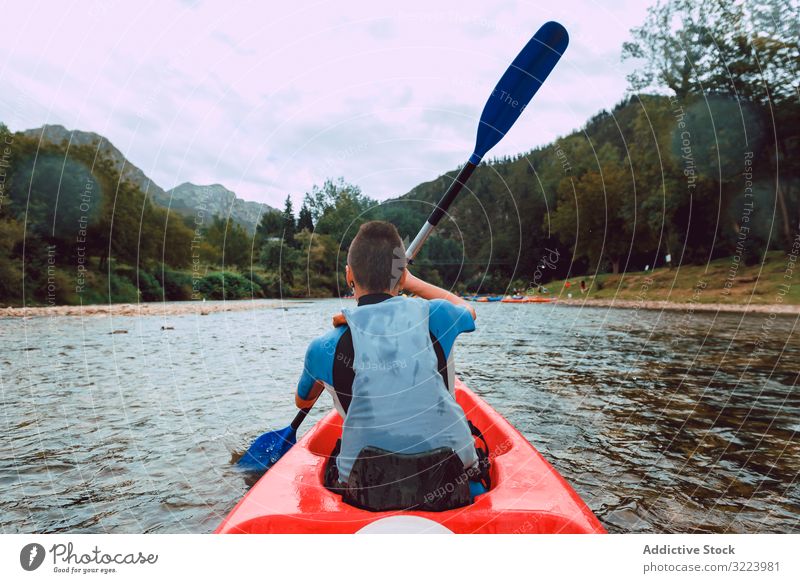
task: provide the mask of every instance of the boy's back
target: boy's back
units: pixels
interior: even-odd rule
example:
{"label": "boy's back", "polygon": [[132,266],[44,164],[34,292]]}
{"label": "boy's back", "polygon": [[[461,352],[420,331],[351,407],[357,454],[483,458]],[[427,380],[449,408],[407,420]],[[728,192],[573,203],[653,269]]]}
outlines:
{"label": "boy's back", "polygon": [[[332,388],[337,407],[344,417],[343,434],[337,460],[340,481],[346,483],[354,463],[365,447],[397,454],[419,454],[447,448],[456,453],[466,469],[477,461],[473,438],[464,413],[448,390],[448,360],[456,337],[462,332],[474,330],[474,311],[461,298],[416,278],[407,271],[403,244],[396,229],[389,223],[374,221],[361,226],[348,251],[347,280],[359,301],[358,307],[344,310],[341,326],[312,342],[307,352],[305,367],[298,386],[296,401],[299,408],[312,406],[324,384]],[[428,299],[396,297],[401,288]]]}
{"label": "boy's back", "polygon": [[442,447],[453,449],[467,468],[477,460],[471,435],[463,412],[449,393],[440,373],[429,330],[429,302],[423,299],[395,297],[379,303],[343,311],[353,338],[355,376],[352,389],[352,400],[344,422],[342,442],[338,462],[340,477],[346,479],[362,447],[368,445],[396,453],[412,454],[430,451]]}

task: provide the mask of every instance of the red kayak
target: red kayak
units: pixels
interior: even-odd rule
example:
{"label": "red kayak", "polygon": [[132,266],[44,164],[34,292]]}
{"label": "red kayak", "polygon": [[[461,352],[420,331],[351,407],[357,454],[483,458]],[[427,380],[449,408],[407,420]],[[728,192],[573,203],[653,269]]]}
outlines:
{"label": "red kayak", "polygon": [[502,303],[550,303],[554,301],[552,298],[534,297],[506,297],[501,300]]}
{"label": "red kayak", "polygon": [[526,298],[518,297],[506,297],[501,300],[501,303],[528,303],[528,300]]}
{"label": "red kayak", "polygon": [[528,533],[606,533],[605,529],[573,489],[525,438],[499,414],[457,379],[456,398],[468,417],[483,433],[490,451],[492,486],[490,491],[477,497],[472,505],[442,512],[411,512],[403,511],[371,512],[345,504],[340,497],[321,485],[325,463],[341,433],[342,419],[334,410],[321,420],[257,482],[217,528],[216,533],[342,533],[375,532]]}

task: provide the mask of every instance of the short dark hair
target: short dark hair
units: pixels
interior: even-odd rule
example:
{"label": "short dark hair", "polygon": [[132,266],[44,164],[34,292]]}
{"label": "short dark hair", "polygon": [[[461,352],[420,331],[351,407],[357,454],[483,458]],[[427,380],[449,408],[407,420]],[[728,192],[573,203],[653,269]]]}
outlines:
{"label": "short dark hair", "polygon": [[385,221],[370,221],[362,225],[349,247],[347,261],[355,279],[365,291],[375,293],[393,289],[397,284],[406,267],[406,261],[404,245],[395,226]]}

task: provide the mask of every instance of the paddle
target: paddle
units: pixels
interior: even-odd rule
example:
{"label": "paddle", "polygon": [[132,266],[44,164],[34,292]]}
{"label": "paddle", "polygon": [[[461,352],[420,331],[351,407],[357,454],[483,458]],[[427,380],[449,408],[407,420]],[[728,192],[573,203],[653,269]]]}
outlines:
{"label": "paddle", "polygon": [[486,153],[504,137],[527,106],[564,52],[568,44],[568,33],[561,24],[552,21],[546,23],[539,29],[514,60],[499,81],[487,101],[480,118],[474,151],[430,215],[426,222],[405,252],[410,264],[415,258],[424,242],[438,224]]}
{"label": "paddle", "polygon": [[296,442],[297,430],[311,409],[311,407],[300,409],[289,426],[280,430],[266,433],[257,438],[246,452],[237,462],[239,466],[252,471],[266,471],[280,459]]}
{"label": "paddle", "polygon": [[[548,22],[541,27],[513,61],[493,90],[481,114],[474,151],[433,211],[405,253],[411,264],[424,242],[442,218],[486,153],[503,138],[529,103],[562,55],[568,44],[568,35],[563,26],[555,22]],[[278,431],[266,433],[256,439],[239,461],[239,465],[255,470],[267,470],[283,456],[296,442],[296,432],[311,407],[300,410],[290,426]]]}

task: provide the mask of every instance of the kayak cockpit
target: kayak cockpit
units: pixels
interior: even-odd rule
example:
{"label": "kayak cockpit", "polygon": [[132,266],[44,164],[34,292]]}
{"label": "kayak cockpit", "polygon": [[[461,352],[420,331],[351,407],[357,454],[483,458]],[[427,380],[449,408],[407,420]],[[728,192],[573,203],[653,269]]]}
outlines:
{"label": "kayak cockpit", "polygon": [[[380,481],[389,481],[395,486],[384,491],[386,507],[377,508],[365,500],[355,500],[353,496],[345,494],[343,499],[358,507],[376,511],[411,507],[424,508],[435,497],[444,506],[452,507],[468,505],[473,497],[487,493],[494,481],[492,465],[488,462],[479,463],[465,471],[458,457],[453,450],[445,448],[428,452],[412,454],[397,454],[368,447],[363,450],[353,466],[350,482],[356,482],[356,488],[370,491],[365,495],[382,507],[381,498],[376,491],[381,489]],[[506,453],[514,445],[500,433],[490,420],[480,414],[481,410],[464,390],[458,390],[456,394],[457,400],[463,409],[470,412],[469,419],[477,439],[476,449],[484,453],[483,457],[492,460]],[[343,420],[339,414],[331,414],[307,436],[307,447],[312,454],[326,459],[321,480],[327,487],[340,494],[344,491],[330,485],[330,465],[336,461],[331,458],[342,435]],[[394,490],[402,489],[405,485],[420,492],[428,492],[428,496],[406,496],[409,506],[393,505]],[[449,508],[437,508],[435,501],[429,509],[441,511]],[[485,473],[480,475],[479,465],[484,472],[488,470],[488,480]],[[444,498],[451,498],[450,503]]]}
{"label": "kayak cockpit", "polygon": [[[355,533],[386,517],[415,516],[434,522],[455,533],[604,533],[603,527],[575,492],[526,439],[486,403],[457,380],[456,397],[470,421],[480,428],[486,440],[491,460],[491,490],[466,506],[440,512],[410,511],[373,512],[349,505],[323,485],[326,462],[341,434],[342,419],[334,410],[316,424],[244,497],[217,529],[217,533]],[[393,521],[380,523],[382,528],[394,525]],[[424,523],[412,521],[418,526]]]}

